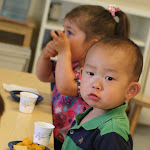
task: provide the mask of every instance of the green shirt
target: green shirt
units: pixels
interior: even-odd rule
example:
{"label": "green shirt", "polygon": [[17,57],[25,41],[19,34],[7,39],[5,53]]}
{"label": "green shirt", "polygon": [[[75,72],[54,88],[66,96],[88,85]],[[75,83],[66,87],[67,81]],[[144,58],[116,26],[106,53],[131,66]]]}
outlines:
{"label": "green shirt", "polygon": [[[62,150],[74,150],[87,149],[91,150],[93,149],[105,150],[109,149],[110,145],[112,147],[111,150],[118,150],[117,147],[121,150],[131,150],[133,145],[132,143],[132,139],[130,135],[129,128],[129,122],[127,116],[125,112],[127,105],[128,104],[124,104],[120,106],[111,110],[104,114],[92,119],[89,121],[81,125],[79,125],[80,121],[93,109],[92,107],[86,110],[86,111],[75,116],[75,124],[68,132],[65,141],[63,145]],[[109,144],[104,143],[106,140]]]}

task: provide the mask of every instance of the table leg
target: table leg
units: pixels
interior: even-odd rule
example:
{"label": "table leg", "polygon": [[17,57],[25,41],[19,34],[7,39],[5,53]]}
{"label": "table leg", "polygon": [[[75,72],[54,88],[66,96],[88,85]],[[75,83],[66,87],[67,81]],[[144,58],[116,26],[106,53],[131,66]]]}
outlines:
{"label": "table leg", "polygon": [[129,117],[130,127],[130,134],[133,135],[135,129],[139,118],[142,107],[141,105],[135,104],[135,105],[132,112],[131,111],[131,116]]}

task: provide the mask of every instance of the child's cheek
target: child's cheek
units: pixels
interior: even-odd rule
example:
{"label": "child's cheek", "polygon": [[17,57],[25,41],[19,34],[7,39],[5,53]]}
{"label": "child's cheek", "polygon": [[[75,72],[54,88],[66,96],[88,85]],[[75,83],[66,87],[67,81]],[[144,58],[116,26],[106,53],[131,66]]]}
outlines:
{"label": "child's cheek", "polygon": [[86,86],[88,86],[87,82],[82,83],[84,82],[82,82],[80,88],[81,95],[83,98],[84,99],[86,97],[88,89],[90,88]]}

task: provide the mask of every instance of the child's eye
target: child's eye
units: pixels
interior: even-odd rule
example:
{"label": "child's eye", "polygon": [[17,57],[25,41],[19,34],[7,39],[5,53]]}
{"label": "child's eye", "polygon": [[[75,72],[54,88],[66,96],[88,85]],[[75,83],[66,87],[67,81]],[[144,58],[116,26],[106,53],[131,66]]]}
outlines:
{"label": "child's eye", "polygon": [[72,32],[68,30],[69,31],[65,31],[65,33],[67,36],[72,35]]}
{"label": "child's eye", "polygon": [[88,75],[93,76],[95,74],[91,72],[87,72]]}
{"label": "child's eye", "polygon": [[70,31],[68,31],[68,35],[72,35],[72,32]]}
{"label": "child's eye", "polygon": [[113,80],[115,80],[111,77],[107,76],[106,79],[110,81]]}
{"label": "child's eye", "polygon": [[67,35],[66,36],[72,35],[72,32],[67,30],[66,30],[63,32]]}

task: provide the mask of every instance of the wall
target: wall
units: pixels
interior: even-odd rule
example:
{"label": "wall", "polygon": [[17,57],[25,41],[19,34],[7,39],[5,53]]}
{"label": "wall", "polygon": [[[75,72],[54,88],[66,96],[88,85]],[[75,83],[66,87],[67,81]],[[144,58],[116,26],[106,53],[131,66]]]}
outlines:
{"label": "wall", "polygon": [[43,12],[45,0],[31,0],[31,3],[30,8],[28,14],[28,16],[33,17],[35,21],[37,21],[39,24],[41,21]]}
{"label": "wall", "polygon": [[[150,125],[150,109],[148,108],[143,108],[140,115],[139,122],[139,123],[147,125]],[[148,74],[145,88],[144,93],[150,95],[150,68]]]}

